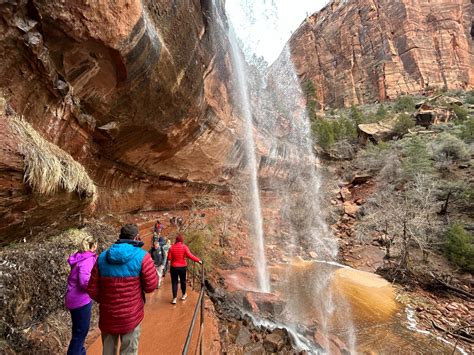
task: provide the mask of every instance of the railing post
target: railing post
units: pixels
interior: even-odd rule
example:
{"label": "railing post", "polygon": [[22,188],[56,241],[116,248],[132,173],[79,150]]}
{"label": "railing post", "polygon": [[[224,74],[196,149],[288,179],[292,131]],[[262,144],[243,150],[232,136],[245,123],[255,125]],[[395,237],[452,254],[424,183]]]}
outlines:
{"label": "railing post", "polygon": [[[201,307],[200,332],[201,336],[199,345],[200,349],[200,355],[203,355],[203,345],[204,333],[203,335],[204,327],[205,307],[205,300],[204,293],[201,302]],[[205,264],[201,263],[201,292],[205,291],[204,290],[205,285],[204,274],[204,265]]]}
{"label": "railing post", "polygon": [[[205,294],[204,265],[201,264],[201,288],[199,294],[198,300],[194,310],[193,317],[189,328],[187,337],[182,351],[182,355],[187,355],[192,337],[193,331],[198,314],[199,309],[200,307],[200,329],[198,341],[199,353],[203,355],[204,351],[203,339],[204,325],[205,308],[204,299]],[[195,272],[194,263],[193,266],[193,285],[194,283],[194,276]],[[196,354],[198,348],[196,346]]]}

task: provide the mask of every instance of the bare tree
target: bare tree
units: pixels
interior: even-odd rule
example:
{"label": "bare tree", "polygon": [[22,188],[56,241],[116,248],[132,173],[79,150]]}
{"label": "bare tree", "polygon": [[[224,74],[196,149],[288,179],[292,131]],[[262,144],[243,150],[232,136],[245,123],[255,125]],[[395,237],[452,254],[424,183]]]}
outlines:
{"label": "bare tree", "polygon": [[368,202],[364,211],[365,216],[358,226],[359,237],[366,240],[368,234],[374,233],[379,235],[386,249],[386,257],[391,258],[391,247],[396,246],[400,254],[399,267],[403,272],[409,269],[409,256],[410,246],[415,245],[423,252],[423,260],[427,261],[430,250],[435,242],[435,237],[439,229],[439,221],[436,216],[439,208],[435,198],[435,183],[427,175],[416,175],[413,181],[405,185],[403,189],[396,191],[388,186],[384,187],[376,197]]}

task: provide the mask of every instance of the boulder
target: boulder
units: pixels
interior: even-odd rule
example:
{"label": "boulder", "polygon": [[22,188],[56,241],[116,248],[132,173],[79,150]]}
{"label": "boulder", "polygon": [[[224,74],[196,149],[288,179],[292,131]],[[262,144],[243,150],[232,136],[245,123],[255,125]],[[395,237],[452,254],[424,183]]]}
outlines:
{"label": "boulder", "polygon": [[284,309],[285,305],[284,301],[276,295],[271,293],[247,292],[243,299],[243,305],[245,309],[261,316],[269,317],[273,317],[281,315]]}
{"label": "boulder", "polygon": [[344,202],[344,212],[348,215],[354,218],[355,218],[357,213],[359,209],[359,207],[356,203],[350,202]]}
{"label": "boulder", "polygon": [[235,343],[240,346],[245,346],[245,345],[250,343],[251,341],[251,334],[249,330],[245,327],[241,327],[235,340]]}
{"label": "boulder", "polygon": [[286,343],[286,339],[285,339],[280,335],[282,334],[275,333],[271,333],[265,337],[263,344],[266,351],[270,353],[275,353],[279,351],[284,347]]}
{"label": "boulder", "polygon": [[252,267],[254,264],[254,262],[252,258],[248,256],[241,256],[240,259],[240,264],[245,267]]}
{"label": "boulder", "polygon": [[351,192],[348,187],[345,186],[341,188],[340,193],[341,198],[343,202],[351,200],[352,196]]}

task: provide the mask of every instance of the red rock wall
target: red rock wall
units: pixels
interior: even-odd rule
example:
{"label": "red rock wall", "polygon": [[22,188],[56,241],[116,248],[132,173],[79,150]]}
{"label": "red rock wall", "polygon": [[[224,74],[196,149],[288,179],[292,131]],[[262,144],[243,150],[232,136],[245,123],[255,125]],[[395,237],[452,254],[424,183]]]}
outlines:
{"label": "red rock wall", "polygon": [[417,94],[435,88],[462,89],[472,88],[474,84],[474,54],[473,29],[474,5],[471,0],[334,0],[319,12],[307,18],[293,35],[289,43],[293,60],[302,82],[311,79],[316,87],[318,101],[322,107],[339,107],[393,99],[403,93]]}
{"label": "red rock wall", "polygon": [[[241,123],[232,113],[227,82],[231,70],[227,54],[226,21],[222,5],[217,0],[215,8],[209,0],[189,0],[185,1],[153,0],[82,1],[21,0],[4,2],[0,7],[0,94],[6,99],[11,110],[24,117],[43,137],[70,154],[85,167],[99,190],[93,214],[122,213],[143,210],[173,208],[188,203],[193,196],[204,188],[215,188],[223,192],[232,171],[239,163],[236,159],[228,159],[229,153],[238,148],[237,136]],[[71,196],[58,203],[58,195],[40,203],[55,205],[50,209],[38,209],[38,197],[22,181],[23,162],[18,148],[1,150],[0,196],[7,198],[0,200],[0,243],[35,233],[45,227],[71,225],[67,220],[71,215],[90,214],[79,198]],[[15,135],[3,133],[2,138],[15,146]],[[19,202],[30,201],[32,208],[26,207]],[[18,199],[9,199],[8,195],[16,195]],[[75,206],[74,212],[64,206]]]}

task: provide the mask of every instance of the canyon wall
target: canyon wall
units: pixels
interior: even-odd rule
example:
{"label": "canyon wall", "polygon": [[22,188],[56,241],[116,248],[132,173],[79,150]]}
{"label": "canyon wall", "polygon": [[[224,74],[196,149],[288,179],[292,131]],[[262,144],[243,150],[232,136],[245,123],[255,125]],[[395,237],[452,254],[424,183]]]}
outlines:
{"label": "canyon wall", "polygon": [[402,94],[421,94],[438,89],[465,89],[472,88],[474,84],[474,3],[470,0],[334,0],[318,12],[308,17],[294,33],[289,42],[292,58],[302,83],[311,80],[316,88],[317,101],[321,107],[340,107],[393,99]]}
{"label": "canyon wall", "polygon": [[[0,6],[0,92],[2,101],[0,119],[2,146],[0,150],[0,244],[45,230],[59,229],[79,223],[84,216],[158,209],[170,209],[188,203],[192,196],[204,189],[216,189],[225,193],[227,183],[243,156],[239,135],[241,123],[232,109],[228,83],[232,69],[228,57],[227,24],[222,3],[206,0],[170,1],[125,0],[111,1],[80,1],[21,0],[3,2]],[[27,162],[26,145],[13,126],[14,120],[27,122],[34,136],[45,140],[40,145],[54,145],[51,150],[81,164],[96,188],[92,196],[65,189],[63,184],[47,194],[37,191],[24,173],[34,162]],[[44,164],[46,160],[41,152],[35,155]]]}

